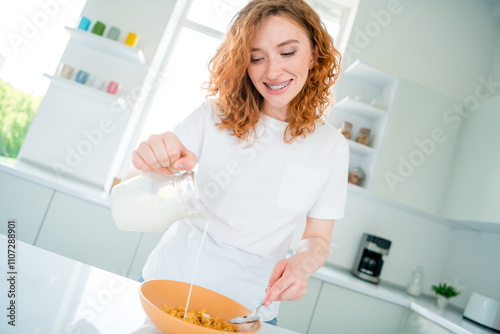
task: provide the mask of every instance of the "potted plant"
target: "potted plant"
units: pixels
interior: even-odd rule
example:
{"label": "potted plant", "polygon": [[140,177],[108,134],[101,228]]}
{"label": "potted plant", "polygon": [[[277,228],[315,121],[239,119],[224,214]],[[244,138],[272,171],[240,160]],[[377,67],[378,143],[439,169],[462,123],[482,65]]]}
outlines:
{"label": "potted plant", "polygon": [[441,308],[445,308],[449,302],[450,299],[459,295],[460,293],[457,289],[452,286],[445,283],[439,283],[439,285],[432,285],[432,290],[436,293],[437,297],[437,305]]}

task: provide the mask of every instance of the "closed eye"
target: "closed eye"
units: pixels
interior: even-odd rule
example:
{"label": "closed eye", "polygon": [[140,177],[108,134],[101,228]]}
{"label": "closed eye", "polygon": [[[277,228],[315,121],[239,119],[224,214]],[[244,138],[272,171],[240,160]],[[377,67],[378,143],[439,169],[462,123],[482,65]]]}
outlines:
{"label": "closed eye", "polygon": [[292,56],[297,52],[295,51],[291,51],[293,52],[282,53],[282,56]]}

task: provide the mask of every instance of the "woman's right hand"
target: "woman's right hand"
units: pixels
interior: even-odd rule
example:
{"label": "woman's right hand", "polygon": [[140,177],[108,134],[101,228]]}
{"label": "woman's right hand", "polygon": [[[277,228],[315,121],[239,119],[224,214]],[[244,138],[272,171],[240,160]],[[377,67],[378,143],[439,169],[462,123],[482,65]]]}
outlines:
{"label": "woman's right hand", "polygon": [[135,168],[143,172],[153,171],[171,175],[179,172],[179,170],[192,170],[196,164],[197,159],[194,153],[186,149],[175,134],[171,132],[166,132],[161,134],[151,135],[147,140],[140,143],[132,155],[132,163]]}

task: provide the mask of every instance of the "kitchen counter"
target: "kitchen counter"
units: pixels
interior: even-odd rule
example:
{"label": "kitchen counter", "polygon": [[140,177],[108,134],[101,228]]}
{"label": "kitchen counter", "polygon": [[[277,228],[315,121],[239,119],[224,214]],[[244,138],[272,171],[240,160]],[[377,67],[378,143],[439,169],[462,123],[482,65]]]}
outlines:
{"label": "kitchen counter", "polygon": [[[4,314],[0,323],[0,333],[83,333],[87,334],[148,333],[152,334],[160,332],[155,329],[144,325],[146,317],[139,299],[139,282],[70,259],[33,246],[20,241],[16,242],[15,257],[11,256],[12,263],[8,263],[7,239],[6,235],[0,235],[0,248],[3,252],[2,261],[3,275],[8,277],[1,280],[2,309]],[[295,332],[263,323],[260,334],[294,334]],[[12,312],[8,309],[11,304],[15,306]],[[15,327],[8,324],[8,321],[14,321]],[[14,316],[9,319],[9,313]]]}
{"label": "kitchen counter", "polygon": [[52,171],[39,168],[15,159],[0,157],[0,172],[2,172],[25,180],[54,190],[101,206],[106,208],[110,207],[109,193],[103,189],[65,177],[63,177]]}
{"label": "kitchen counter", "polygon": [[389,302],[409,309],[430,320],[454,333],[461,334],[495,334],[495,332],[462,318],[463,311],[450,304],[444,311],[437,308],[434,297],[423,295],[418,298],[412,297],[406,293],[404,288],[382,281],[377,285],[359,279],[351,274],[350,270],[343,268],[325,265],[316,272],[313,277],[329,283]]}

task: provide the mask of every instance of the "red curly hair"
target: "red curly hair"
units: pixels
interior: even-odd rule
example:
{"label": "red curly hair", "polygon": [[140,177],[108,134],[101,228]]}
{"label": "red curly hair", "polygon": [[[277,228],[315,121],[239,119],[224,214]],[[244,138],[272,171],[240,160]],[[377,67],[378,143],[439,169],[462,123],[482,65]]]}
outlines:
{"label": "red curly hair", "polygon": [[208,92],[207,97],[216,97],[215,103],[220,109],[219,117],[221,122],[217,124],[219,128],[228,130],[241,141],[248,138],[255,137],[255,127],[259,119],[263,98],[253,85],[247,73],[247,68],[250,62],[250,45],[255,32],[260,22],[273,15],[280,15],[291,20],[302,28],[310,39],[312,48],[317,50],[318,58],[315,65],[309,72],[307,80],[304,86],[297,96],[291,101],[287,115],[288,126],[285,131],[284,141],[290,143],[300,136],[304,137],[314,132],[317,122],[324,122],[326,112],[329,105],[334,103],[330,93],[330,88],[336,81],[339,75],[341,55],[334,47],[332,38],[326,30],[317,13],[303,0],[252,0],[235,17],[222,43],[209,63],[210,76],[207,88]]}

